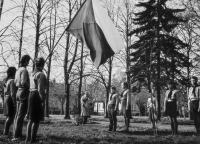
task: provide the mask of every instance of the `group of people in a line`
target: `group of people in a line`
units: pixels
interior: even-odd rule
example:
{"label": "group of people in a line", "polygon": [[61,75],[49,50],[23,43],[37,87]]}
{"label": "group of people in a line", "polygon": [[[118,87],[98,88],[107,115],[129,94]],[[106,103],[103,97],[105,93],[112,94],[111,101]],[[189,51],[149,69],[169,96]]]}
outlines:
{"label": "group of people in a line", "polygon": [[26,115],[28,120],[27,126],[26,143],[29,142],[31,143],[36,141],[36,136],[39,126],[40,121],[44,120],[44,102],[46,94],[45,92],[46,86],[46,77],[42,71],[44,67],[45,61],[42,57],[38,58],[34,61],[34,68],[33,72],[29,75],[28,70],[25,68],[28,66],[30,59],[30,55],[23,55],[20,60],[20,65],[18,70],[14,67],[9,67],[7,70],[7,76],[4,83],[4,105],[3,114],[7,117],[5,123],[4,129],[3,136],[7,137],[9,132],[10,127],[13,123],[13,137],[12,141],[19,140],[22,136],[22,132],[23,122]]}
{"label": "group of people in a line", "polygon": [[[15,141],[22,137],[22,132],[23,122],[26,115],[29,121],[27,126],[27,130],[26,141],[31,143],[36,141],[36,136],[39,126],[40,121],[44,120],[44,102],[46,94],[45,92],[46,86],[46,77],[42,71],[44,67],[45,61],[42,57],[38,58],[34,61],[34,69],[30,76],[26,68],[28,66],[30,59],[30,55],[23,55],[20,60],[20,66],[17,71],[15,67],[9,67],[7,70],[7,76],[4,83],[4,107],[3,111],[6,118],[4,129],[3,136],[8,136],[9,130],[11,125],[13,124],[13,141]],[[125,121],[125,127],[124,131],[128,132],[129,131],[131,115],[131,93],[128,87],[128,83],[123,81],[122,85],[123,91],[120,97],[116,89],[113,85],[111,88],[107,106],[109,121],[110,122],[108,131],[112,131],[115,132],[117,128],[117,114],[119,102],[121,101],[121,111],[124,117]],[[181,95],[174,82],[168,82],[168,89],[166,92],[164,102],[164,110],[165,114],[169,117],[171,125],[172,135],[177,135],[178,131],[178,124],[177,117],[179,114],[178,110],[180,105],[180,99]],[[192,109],[194,117],[194,123],[196,130],[196,132],[199,136],[200,132],[200,88],[197,83],[199,78],[193,76],[191,79],[191,87],[189,88],[187,93],[188,97],[188,109]],[[150,121],[151,119],[152,127],[155,131],[155,134],[157,134],[157,112],[157,101],[155,95],[152,93],[150,93],[147,101],[147,105]],[[86,123],[89,115],[88,104],[89,94],[85,92],[85,95],[81,99],[81,106],[83,119],[83,123]]]}
{"label": "group of people in a line", "polygon": [[[131,114],[131,96],[130,91],[128,88],[128,84],[129,83],[125,82],[121,84],[123,89],[124,89],[120,97],[115,87],[111,87],[110,92],[109,99],[107,107],[109,119],[110,122],[108,131],[116,131],[117,125],[117,114],[119,102],[121,99],[121,111],[125,119],[125,127],[124,131],[128,132],[129,130]],[[181,98],[181,94],[177,87],[176,83],[172,81],[169,81],[167,85],[168,89],[165,94],[164,103],[164,114],[169,117],[171,127],[172,135],[176,136],[178,133],[178,125],[177,116],[179,115],[179,111]],[[194,125],[196,130],[196,134],[199,135],[200,133],[200,86],[198,86],[198,78],[194,76],[190,79],[191,85],[187,90],[188,104],[188,111],[192,110],[194,118]],[[157,134],[157,101],[155,96],[152,91],[149,95],[149,96],[147,100],[147,109],[154,133],[155,134]]]}

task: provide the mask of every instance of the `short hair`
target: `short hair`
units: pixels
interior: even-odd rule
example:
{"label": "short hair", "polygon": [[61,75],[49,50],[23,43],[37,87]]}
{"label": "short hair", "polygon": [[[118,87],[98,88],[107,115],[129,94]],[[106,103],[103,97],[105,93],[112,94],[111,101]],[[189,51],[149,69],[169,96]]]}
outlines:
{"label": "short hair", "polygon": [[169,82],[168,80],[168,85],[172,85],[175,90],[176,88],[176,82],[175,82],[171,80]]}
{"label": "short hair", "polygon": [[28,55],[23,55],[20,59],[20,64],[22,65],[26,62],[30,60],[30,56]]}
{"label": "short hair", "polygon": [[112,86],[111,85],[111,89],[116,91],[116,87]]}
{"label": "short hair", "polygon": [[7,76],[5,80],[4,87],[6,83],[7,83],[8,79],[12,77],[13,76],[15,76],[16,70],[16,68],[14,67],[9,67],[6,72],[7,74]]}
{"label": "short hair", "polygon": [[44,66],[45,62],[44,58],[40,57],[35,60],[35,65],[36,67],[40,67]]}
{"label": "short hair", "polygon": [[123,82],[122,84],[126,86],[127,88],[128,86],[128,82]]}
{"label": "short hair", "polygon": [[11,76],[15,75],[16,71],[16,68],[14,67],[9,67],[6,72],[7,72],[8,77],[9,76]]}
{"label": "short hair", "polygon": [[198,79],[196,76],[195,76],[192,76],[191,79],[194,79],[197,83]]}

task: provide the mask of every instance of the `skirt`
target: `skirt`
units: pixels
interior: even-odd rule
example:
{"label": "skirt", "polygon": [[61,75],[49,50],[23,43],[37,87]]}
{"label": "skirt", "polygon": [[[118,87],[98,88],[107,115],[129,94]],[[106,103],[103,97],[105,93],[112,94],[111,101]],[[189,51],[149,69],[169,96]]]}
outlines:
{"label": "skirt", "polygon": [[122,100],[121,110],[123,115],[125,116],[123,117],[130,118],[131,118],[131,106],[128,106],[128,109],[126,109],[127,102],[126,98],[125,100]]}
{"label": "skirt", "polygon": [[169,101],[171,102],[166,102],[166,108],[165,115],[170,117],[174,117],[178,116],[177,106],[175,105],[177,105],[176,102],[177,101]]}
{"label": "skirt", "polygon": [[199,104],[199,100],[193,100],[195,101],[191,101],[191,110],[193,110],[193,113],[196,114],[200,112],[198,112]]}
{"label": "skirt", "polygon": [[4,99],[4,105],[3,112],[5,116],[14,117],[15,115],[16,110],[14,104],[13,105],[13,101],[11,97],[12,96],[5,96]]}
{"label": "skirt", "polygon": [[38,91],[30,91],[30,94],[28,100],[28,106],[27,115],[27,119],[32,121],[35,122],[39,122],[44,120],[44,109],[42,105],[42,102],[39,95]]}

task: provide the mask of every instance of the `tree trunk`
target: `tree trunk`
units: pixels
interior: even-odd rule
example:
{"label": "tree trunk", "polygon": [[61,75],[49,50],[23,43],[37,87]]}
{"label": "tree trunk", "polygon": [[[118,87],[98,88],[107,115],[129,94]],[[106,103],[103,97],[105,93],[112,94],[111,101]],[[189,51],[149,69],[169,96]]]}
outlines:
{"label": "tree trunk", "polygon": [[24,26],[25,12],[26,8],[27,0],[25,0],[24,7],[22,13],[22,19],[21,28],[20,39],[19,52],[19,62],[18,66],[20,66],[21,53],[22,49],[23,37]]}
{"label": "tree trunk", "polygon": [[48,62],[49,60],[48,67],[47,76],[47,80],[46,85],[47,83],[47,87],[46,94],[47,92],[46,99],[45,112],[45,117],[49,117],[49,87],[50,83],[49,85],[50,76],[51,68],[52,54],[50,54],[49,58]]}
{"label": "tree trunk", "polygon": [[82,91],[81,93],[82,89],[82,83],[83,69],[83,44],[82,42],[81,56],[81,64],[80,77],[79,89],[78,100],[78,112],[80,115],[81,111],[81,102],[80,104],[81,96]]}
{"label": "tree trunk", "polygon": [[1,0],[0,7],[0,18],[1,20],[1,16],[3,7],[4,0]]}
{"label": "tree trunk", "polygon": [[[38,0],[37,11],[37,19],[36,30],[36,34],[35,47],[35,51],[34,60],[38,57],[39,49],[39,45],[40,31],[40,27],[41,13],[41,0]],[[34,68],[34,63],[33,65],[33,70]]]}
{"label": "tree trunk", "polygon": [[61,106],[61,115],[65,114],[64,113],[64,103],[62,101]]}
{"label": "tree trunk", "polygon": [[105,118],[108,118],[107,103],[108,104],[109,95],[111,84],[112,68],[112,58],[110,58],[109,61],[109,76],[107,89],[106,94],[106,109],[105,107],[106,111],[105,114]]}
{"label": "tree trunk", "polygon": [[160,98],[161,100],[160,95],[160,32],[159,34],[160,30],[160,0],[158,0],[157,3],[157,11],[158,15],[157,30],[157,93],[158,109],[158,119],[159,121],[161,116],[160,105]]}
{"label": "tree trunk", "polygon": [[70,88],[69,81],[69,74],[67,69],[68,67],[68,56],[69,46],[69,42],[70,34],[67,34],[67,38],[66,49],[65,53],[64,66],[64,72],[65,86],[65,90],[66,102],[65,115],[64,119],[70,119],[69,110],[69,93],[70,95],[69,90],[69,86]]}

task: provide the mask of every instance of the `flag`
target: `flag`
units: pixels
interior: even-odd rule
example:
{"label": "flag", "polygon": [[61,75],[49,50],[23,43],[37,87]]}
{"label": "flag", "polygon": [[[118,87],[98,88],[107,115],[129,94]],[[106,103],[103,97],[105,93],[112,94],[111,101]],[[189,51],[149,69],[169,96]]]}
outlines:
{"label": "flag", "polygon": [[1,18],[2,11],[3,7],[3,4],[4,0],[0,0],[0,20]]}
{"label": "flag", "polygon": [[66,30],[67,31],[71,34],[76,37],[80,40],[88,47],[90,51],[90,55],[93,62],[96,67],[106,62],[108,58],[109,58],[120,51],[121,49],[125,47],[123,42],[117,30],[112,21],[101,5],[99,1],[100,0],[85,0],[85,1],[72,20],[68,26]]}

